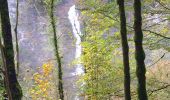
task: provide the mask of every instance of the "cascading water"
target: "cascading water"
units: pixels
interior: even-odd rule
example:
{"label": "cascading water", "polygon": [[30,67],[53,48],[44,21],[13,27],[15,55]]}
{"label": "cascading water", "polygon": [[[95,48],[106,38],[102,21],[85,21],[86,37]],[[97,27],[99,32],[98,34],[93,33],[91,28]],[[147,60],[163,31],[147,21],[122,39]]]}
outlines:
{"label": "cascading water", "polygon": [[[30,96],[27,91],[32,87],[32,81],[30,81],[30,78],[33,74],[36,68],[36,67],[40,66],[48,60],[46,59],[54,59],[54,55],[53,48],[51,44],[50,39],[48,42],[48,38],[51,38],[50,35],[46,30],[48,26],[46,26],[49,20],[45,20],[43,19],[47,19],[45,11],[41,8],[41,4],[37,3],[35,4],[38,6],[35,6],[39,9],[38,13],[35,7],[33,2],[30,3],[29,0],[23,1],[21,0],[19,5],[19,18],[18,35],[20,51],[20,59],[21,63],[20,72],[24,72],[19,76],[22,76],[20,80],[22,87],[26,87],[27,88],[23,88],[24,94],[25,95],[24,99],[25,100],[25,98],[29,98]],[[76,66],[72,67],[68,67],[74,58],[79,59],[82,53],[81,40],[81,36],[82,34],[80,28],[80,24],[78,19],[79,15],[79,13],[76,9],[73,0],[63,0],[65,1],[69,1],[58,5],[63,9],[57,12],[60,12],[56,14],[59,19],[60,23],[60,24],[57,25],[60,26],[58,30],[60,30],[64,35],[61,40],[62,41],[61,43],[64,43],[64,47],[63,52],[68,54],[64,54],[63,60],[64,64],[63,65],[64,89],[66,100],[84,100],[82,96],[78,96],[82,91],[77,87],[76,81],[79,77],[80,74],[81,76],[84,72],[83,65],[81,64],[76,64]],[[14,27],[15,24],[15,6],[16,8],[15,0],[9,0],[9,5],[11,18],[11,22]],[[69,37],[67,33],[71,31],[69,30],[71,30],[75,39],[75,47],[72,48],[72,38],[67,38]],[[43,15],[39,16],[38,14],[39,11]],[[29,72],[25,72],[25,68],[29,70]],[[66,19],[64,18],[67,17]],[[44,23],[41,22],[43,21]],[[66,25],[69,24],[68,26]],[[62,39],[64,40],[63,42]]]}
{"label": "cascading water", "polygon": [[[78,21],[79,14],[75,7],[75,5],[71,6],[68,12],[68,17],[72,26],[73,34],[76,39],[76,43],[75,44],[76,48],[75,55],[75,59],[80,59],[80,57],[82,53],[81,41],[81,37],[82,33],[81,34],[79,19]],[[76,67],[76,69],[74,73],[72,74],[75,75],[79,75],[84,73],[83,66],[82,64],[77,64]]]}

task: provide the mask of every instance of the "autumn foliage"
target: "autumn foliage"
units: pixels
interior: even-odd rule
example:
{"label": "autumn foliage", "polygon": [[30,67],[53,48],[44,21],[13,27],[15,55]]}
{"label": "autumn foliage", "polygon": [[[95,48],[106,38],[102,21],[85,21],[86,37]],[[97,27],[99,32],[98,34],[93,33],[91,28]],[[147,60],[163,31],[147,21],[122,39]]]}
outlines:
{"label": "autumn foliage", "polygon": [[43,67],[40,67],[40,71],[34,74],[33,76],[34,86],[30,89],[30,93],[32,98],[32,100],[45,100],[43,99],[48,100],[52,100],[52,97],[50,95],[52,91],[51,89],[53,89],[54,83],[52,82],[53,76],[52,78],[53,66],[51,63],[46,63],[41,66]]}

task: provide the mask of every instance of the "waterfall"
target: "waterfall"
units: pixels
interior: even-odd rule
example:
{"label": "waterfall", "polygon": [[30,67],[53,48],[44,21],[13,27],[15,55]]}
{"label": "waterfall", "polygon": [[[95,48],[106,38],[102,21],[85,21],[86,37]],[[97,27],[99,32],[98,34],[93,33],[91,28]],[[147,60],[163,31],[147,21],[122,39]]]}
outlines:
{"label": "waterfall", "polygon": [[[79,19],[78,21],[79,14],[76,9],[74,4],[73,6],[71,6],[68,12],[68,19],[69,19],[72,26],[73,36],[75,37],[76,41],[75,45],[76,49],[75,54],[75,59],[79,59],[81,57],[82,51],[81,42],[81,38],[82,32],[81,34]],[[82,64],[76,64],[76,69],[74,73],[72,74],[75,75],[79,75],[84,73],[83,66]]]}

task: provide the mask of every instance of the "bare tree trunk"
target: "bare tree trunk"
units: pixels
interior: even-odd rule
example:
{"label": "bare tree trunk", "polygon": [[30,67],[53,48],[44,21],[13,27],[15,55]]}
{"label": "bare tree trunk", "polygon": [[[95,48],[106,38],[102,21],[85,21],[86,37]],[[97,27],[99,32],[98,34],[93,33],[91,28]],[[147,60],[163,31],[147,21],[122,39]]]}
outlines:
{"label": "bare tree trunk", "polygon": [[17,0],[16,13],[16,23],[14,31],[15,31],[15,35],[16,45],[16,64],[17,72],[16,73],[18,77],[19,71],[19,51],[18,38],[18,29],[17,31],[18,27],[18,23],[19,9],[19,0]]}
{"label": "bare tree trunk", "polygon": [[54,43],[56,56],[58,65],[58,86],[59,96],[61,100],[64,100],[64,96],[63,85],[62,73],[61,58],[59,54],[59,50],[57,37],[56,28],[54,14],[54,0],[51,0],[51,6],[50,13],[51,23],[53,31],[53,38],[54,40],[53,41]]}
{"label": "bare tree trunk", "polygon": [[144,60],[145,60],[145,54],[143,48],[143,43],[142,45],[143,39],[142,24],[141,8],[141,0],[134,0],[134,12],[135,10],[134,17],[134,22],[135,38],[134,36],[135,46],[136,51],[135,53],[136,63],[137,69],[136,67],[136,72],[138,80],[138,96],[139,100],[147,100],[148,98],[147,99],[146,84],[146,79],[145,75],[146,71]]}
{"label": "bare tree trunk", "polygon": [[8,75],[7,74],[6,61],[5,57],[4,46],[3,46],[1,38],[0,39],[0,46],[2,61],[2,72],[4,76],[4,84],[6,91],[6,93],[9,95],[5,96],[5,98],[9,98],[9,100],[13,99],[12,98],[11,91],[10,93],[9,81],[7,77]]}
{"label": "bare tree trunk", "polygon": [[5,71],[4,69],[5,77],[5,84],[8,95],[9,100],[21,100],[22,96],[22,91],[20,86],[17,80],[16,76],[14,60],[14,55],[12,39],[11,28],[10,21],[9,17],[8,4],[7,0],[0,0],[0,8],[1,22],[2,34],[4,46],[1,47],[3,48],[2,51],[3,51],[2,54],[4,55],[3,59],[4,63],[4,67]]}
{"label": "bare tree trunk", "polygon": [[123,57],[124,73],[124,86],[125,100],[131,100],[130,87],[130,70],[129,66],[130,68],[129,63],[129,48],[127,39],[127,35],[126,22],[125,10],[124,5],[124,0],[117,0],[117,2],[119,6],[120,19],[121,25],[120,23],[121,30],[120,28],[121,37],[122,45]]}

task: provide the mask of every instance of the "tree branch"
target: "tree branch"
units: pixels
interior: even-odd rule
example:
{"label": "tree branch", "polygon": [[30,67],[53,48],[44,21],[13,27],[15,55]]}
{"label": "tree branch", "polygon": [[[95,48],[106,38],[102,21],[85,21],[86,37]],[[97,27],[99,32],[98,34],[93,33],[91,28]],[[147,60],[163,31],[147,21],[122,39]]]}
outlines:
{"label": "tree branch", "polygon": [[150,96],[155,92],[157,92],[167,88],[170,86],[170,84],[168,84],[159,88],[148,91],[149,92],[150,92],[149,96]]}

